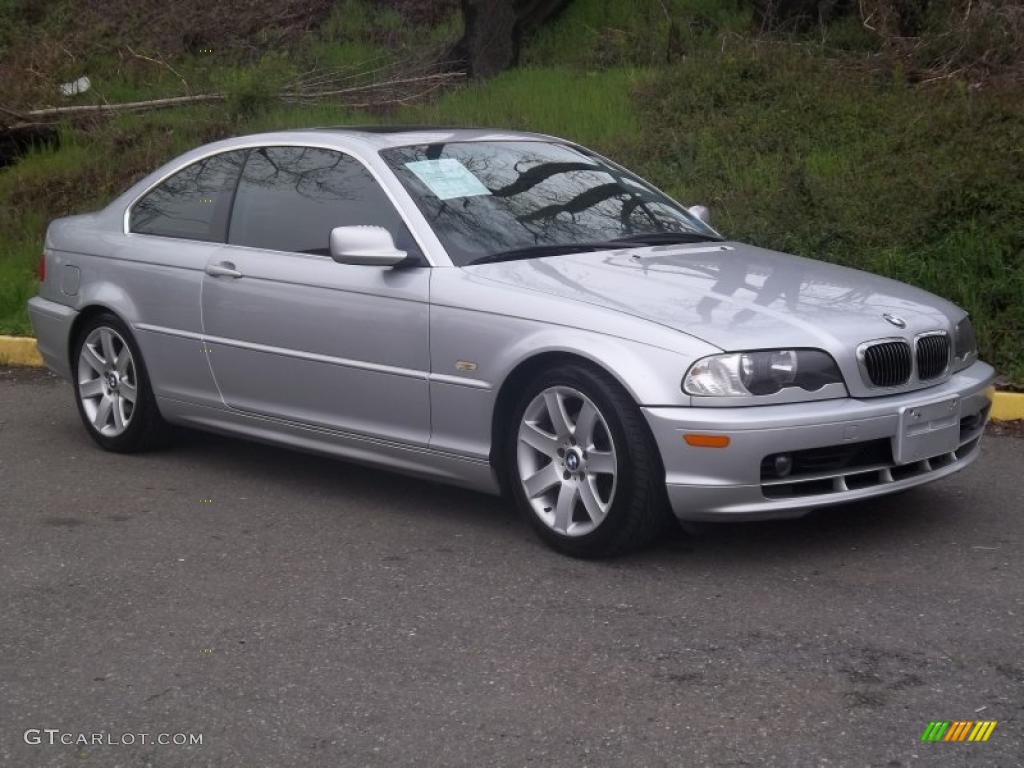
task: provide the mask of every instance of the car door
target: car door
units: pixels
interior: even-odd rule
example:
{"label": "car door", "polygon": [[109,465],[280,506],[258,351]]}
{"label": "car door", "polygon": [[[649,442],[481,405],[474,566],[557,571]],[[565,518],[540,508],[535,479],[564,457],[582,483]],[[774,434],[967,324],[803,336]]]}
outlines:
{"label": "car door", "polygon": [[118,285],[134,304],[133,331],[142,350],[154,391],[159,397],[217,406],[220,399],[203,350],[200,302],[205,265],[224,245],[232,198],[245,157],[245,151],[229,151],[198,159],[155,185],[129,206],[127,231],[115,253]]}
{"label": "car door", "polygon": [[[210,259],[203,284],[202,311],[208,358],[225,405],[241,411],[423,446],[429,440],[429,346],[428,301],[430,271],[397,211],[371,174],[359,161],[338,151],[313,147],[275,146],[250,150],[234,198],[226,247]],[[385,226],[399,247],[420,258],[422,265],[387,268],[338,264],[329,255],[329,233],[334,227],[355,224]]]}

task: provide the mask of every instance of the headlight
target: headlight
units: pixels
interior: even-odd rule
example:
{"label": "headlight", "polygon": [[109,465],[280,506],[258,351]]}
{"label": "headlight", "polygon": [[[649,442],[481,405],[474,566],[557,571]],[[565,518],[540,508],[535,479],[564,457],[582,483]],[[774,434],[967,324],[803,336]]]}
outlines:
{"label": "headlight", "polygon": [[955,326],[953,338],[953,371],[959,371],[971,365],[978,358],[978,350],[977,341],[969,317],[965,317]]}
{"label": "headlight", "polygon": [[684,378],[682,388],[687,394],[695,396],[754,396],[774,394],[787,387],[796,387],[813,392],[829,384],[844,382],[835,362],[829,354],[819,350],[765,350],[748,352],[719,354],[704,358],[693,364]]}

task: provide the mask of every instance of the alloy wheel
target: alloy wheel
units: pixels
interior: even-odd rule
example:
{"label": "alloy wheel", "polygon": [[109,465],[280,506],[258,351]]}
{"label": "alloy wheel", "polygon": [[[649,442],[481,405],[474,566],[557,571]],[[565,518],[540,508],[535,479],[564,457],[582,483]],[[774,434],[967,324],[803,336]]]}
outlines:
{"label": "alloy wheel", "polygon": [[77,375],[79,397],[86,416],[93,428],[100,434],[107,437],[116,437],[124,433],[128,427],[134,414],[138,395],[138,383],[136,367],[129,346],[121,335],[113,329],[105,326],[99,326],[90,332],[82,345],[79,355]]}
{"label": "alloy wheel", "polygon": [[539,393],[526,407],[518,429],[517,454],[518,475],[523,491],[533,510],[543,523],[559,534],[573,537],[582,536],[595,530],[606,517],[614,499],[618,468],[614,443],[607,423],[594,402],[581,392],[569,386],[552,386]]}

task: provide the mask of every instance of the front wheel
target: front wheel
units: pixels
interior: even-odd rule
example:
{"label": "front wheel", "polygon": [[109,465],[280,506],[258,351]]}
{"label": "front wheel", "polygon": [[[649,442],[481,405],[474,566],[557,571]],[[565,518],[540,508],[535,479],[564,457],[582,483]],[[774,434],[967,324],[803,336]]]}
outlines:
{"label": "front wheel", "polygon": [[556,367],[537,377],[525,390],[515,409],[505,452],[509,486],[517,504],[542,539],[560,552],[579,557],[602,557],[641,547],[661,532],[667,517],[663,504],[663,473],[657,451],[638,407],[617,382],[602,371],[572,364]]}

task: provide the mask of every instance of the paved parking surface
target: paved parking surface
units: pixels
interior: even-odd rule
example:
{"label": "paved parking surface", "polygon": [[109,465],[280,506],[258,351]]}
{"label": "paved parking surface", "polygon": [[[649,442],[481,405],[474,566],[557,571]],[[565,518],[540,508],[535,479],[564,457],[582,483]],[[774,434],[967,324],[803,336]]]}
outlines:
{"label": "paved parking surface", "polygon": [[[39,373],[0,374],[0,766],[554,766],[1019,766],[1024,764],[1024,491],[1024,440],[990,436],[978,464],[953,479],[891,499],[836,510],[796,521],[706,527],[635,556],[604,563],[574,562],[542,548],[499,500],[329,460],[217,437],[186,435],[169,451],[138,457],[106,455],[93,446],[77,422],[69,387]],[[25,729],[56,729],[69,735],[202,734],[202,745],[58,745],[24,743]],[[998,720],[989,742],[923,744],[918,740],[930,720]]]}

